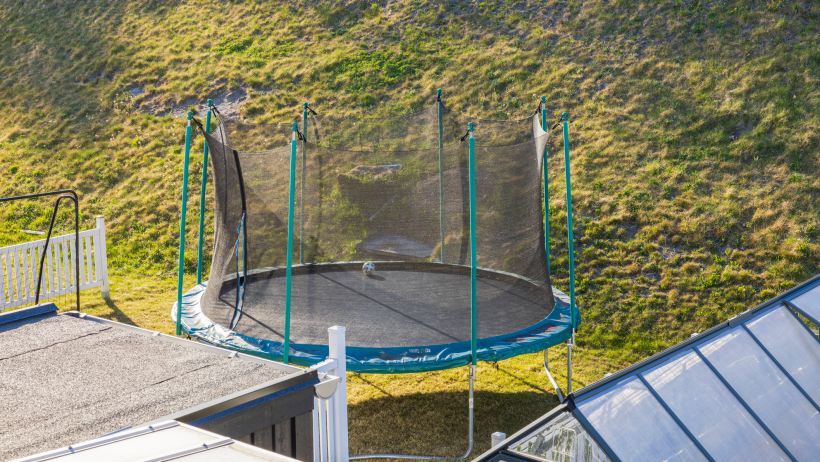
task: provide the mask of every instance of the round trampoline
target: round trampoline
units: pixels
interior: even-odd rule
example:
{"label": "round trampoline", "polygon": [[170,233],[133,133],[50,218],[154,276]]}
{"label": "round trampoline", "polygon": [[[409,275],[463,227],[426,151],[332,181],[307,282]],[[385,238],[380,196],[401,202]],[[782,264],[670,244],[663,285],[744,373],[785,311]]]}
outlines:
{"label": "round trampoline", "polygon": [[536,117],[505,124],[477,124],[475,137],[464,143],[444,128],[459,126],[438,108],[416,114],[403,125],[415,128],[388,135],[381,129],[378,146],[363,147],[358,135],[354,145],[345,144],[345,133],[332,131],[333,146],[306,140],[301,131],[288,146],[262,151],[234,149],[245,139],[260,140],[223,121],[205,137],[210,152],[214,189],[214,248],[209,278],[184,294],[178,322],[188,334],[218,345],[303,365],[315,364],[327,358],[327,329],[335,324],[347,327],[347,369],[362,372],[414,372],[463,366],[477,360],[494,361],[542,350],[568,339],[578,319],[565,296],[551,287],[547,270],[542,221],[541,159],[547,137]]}

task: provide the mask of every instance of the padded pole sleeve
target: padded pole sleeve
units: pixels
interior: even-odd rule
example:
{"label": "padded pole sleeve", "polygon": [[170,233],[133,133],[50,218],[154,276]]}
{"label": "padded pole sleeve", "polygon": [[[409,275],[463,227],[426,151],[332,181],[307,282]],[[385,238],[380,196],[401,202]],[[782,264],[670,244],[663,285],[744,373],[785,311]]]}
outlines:
{"label": "padded pole sleeve", "polygon": [[445,261],[445,227],[444,204],[444,176],[443,153],[443,114],[442,91],[439,87],[437,91],[436,106],[437,104],[437,123],[438,129],[437,133],[438,155],[439,196],[439,215],[440,237],[439,246],[440,246],[439,259],[443,264]]}
{"label": "padded pole sleeve", "polygon": [[476,221],[476,209],[475,152],[475,142],[474,133],[475,123],[468,123],[469,141],[469,151],[468,155],[469,167],[469,205],[470,237],[470,258],[471,262],[470,285],[471,332],[470,336],[471,350],[471,361],[474,366],[477,362],[477,278]]}
{"label": "padded pole sleeve", "polygon": [[[206,193],[208,173],[209,151],[209,146],[206,138],[203,142],[203,162],[201,180],[199,211],[198,239],[197,256],[197,285],[202,283],[203,262],[204,226],[205,211],[206,205]],[[206,115],[205,128],[206,133],[210,133],[212,113],[211,107],[213,104],[212,98],[207,100],[208,111]]]}
{"label": "padded pole sleeve", "polygon": [[567,213],[568,254],[569,264],[569,270],[570,314],[571,323],[574,332],[575,324],[575,312],[576,308],[575,289],[575,271],[574,248],[573,225],[573,211],[572,196],[571,177],[570,152],[568,126],[568,112],[563,112],[562,117],[565,170]]}
{"label": "padded pole sleeve", "polygon": [[295,188],[296,166],[298,121],[294,121],[292,127],[291,152],[289,166],[289,192],[288,215],[287,251],[286,258],[286,289],[284,330],[285,330],[283,350],[283,359],[285,363],[289,363],[290,333],[291,310],[292,298],[292,265],[294,221]]}
{"label": "padded pole sleeve", "polygon": [[[548,164],[548,152],[549,148],[547,143],[545,143],[542,161],[543,192],[544,216],[544,244],[546,259],[547,273],[551,275],[550,250],[550,232],[549,209],[549,195]],[[541,111],[541,123],[542,129],[546,132],[550,131],[547,125],[547,115],[546,96],[542,96],[540,105]]]}
{"label": "padded pole sleeve", "polygon": [[180,227],[178,272],[177,291],[176,334],[181,335],[181,329],[182,305],[183,291],[184,262],[186,219],[187,211],[188,189],[189,166],[192,132],[192,128],[193,112],[188,112],[185,140],[183,168]]}

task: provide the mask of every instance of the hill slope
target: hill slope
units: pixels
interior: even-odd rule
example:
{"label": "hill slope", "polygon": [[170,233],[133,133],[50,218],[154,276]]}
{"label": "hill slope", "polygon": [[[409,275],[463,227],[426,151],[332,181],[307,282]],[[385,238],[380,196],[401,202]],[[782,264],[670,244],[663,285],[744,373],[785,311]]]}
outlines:
{"label": "hill slope", "polygon": [[[6,3],[0,13],[0,195],[71,186],[82,192],[85,219],[104,213],[110,224],[110,257],[121,278],[167,278],[175,273],[183,123],[176,115],[210,97],[235,100],[242,118],[261,123],[286,122],[298,113],[302,101],[309,101],[319,110],[353,117],[368,113],[399,114],[429,102],[437,87],[444,88],[448,106],[483,117],[520,117],[534,108],[540,95],[547,95],[553,121],[564,109],[571,114],[579,299],[585,323],[578,338],[582,346],[648,354],[709,326],[810,276],[818,269],[820,200],[820,50],[817,46],[820,9],[817,2],[703,2],[697,1],[635,2],[429,2],[420,0],[371,4],[216,2],[28,2]],[[561,158],[554,155],[551,166],[554,283],[566,287],[565,209]],[[42,225],[42,209],[21,206],[2,210],[0,240],[22,239],[15,229]]]}

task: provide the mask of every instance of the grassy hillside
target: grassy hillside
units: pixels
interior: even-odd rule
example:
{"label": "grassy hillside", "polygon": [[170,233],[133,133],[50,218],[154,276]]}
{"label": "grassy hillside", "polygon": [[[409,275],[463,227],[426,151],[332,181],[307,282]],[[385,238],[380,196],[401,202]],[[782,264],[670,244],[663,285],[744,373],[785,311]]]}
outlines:
{"label": "grassy hillside", "polygon": [[[579,379],[587,382],[627,361],[653,353],[781,291],[818,271],[820,202],[820,50],[817,45],[820,8],[816,2],[525,2],[416,2],[347,3],[163,2],[6,2],[0,10],[0,195],[70,186],[81,191],[85,220],[102,213],[109,221],[111,266],[116,270],[115,303],[95,307],[99,312],[167,331],[177,251],[183,112],[210,97],[223,101],[241,97],[240,116],[254,123],[285,123],[298,114],[302,101],[311,101],[317,111],[347,116],[400,114],[430,102],[436,88],[443,87],[448,106],[481,117],[521,117],[534,108],[540,95],[547,95],[553,122],[565,109],[571,115],[579,300],[585,322],[578,336],[584,360]],[[463,390],[463,370],[429,376],[354,379],[354,429],[371,435],[353,442],[357,449],[391,449],[377,444],[388,425],[365,423],[368,416],[386,419],[387,410],[415,409],[424,397],[428,410],[445,409],[460,420],[461,397],[446,394]],[[486,393],[498,395],[478,415],[496,419],[479,428],[481,444],[491,430],[513,430],[550,406],[528,384],[540,381],[536,358],[529,356],[500,365],[508,374],[486,365]],[[565,213],[562,160],[551,158],[551,225],[554,237],[554,284],[566,288]],[[24,239],[18,229],[43,227],[42,207],[22,206],[0,209],[0,240]],[[422,429],[406,449],[437,437]],[[382,401],[381,389],[405,397]],[[499,412],[514,404],[528,412]]]}

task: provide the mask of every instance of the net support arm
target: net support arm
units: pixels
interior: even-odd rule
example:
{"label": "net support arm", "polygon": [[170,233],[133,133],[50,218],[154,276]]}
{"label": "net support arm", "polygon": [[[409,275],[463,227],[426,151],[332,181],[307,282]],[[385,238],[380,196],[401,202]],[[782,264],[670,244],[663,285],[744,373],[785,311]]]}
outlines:
{"label": "net support arm", "polygon": [[[204,226],[206,202],[206,193],[208,173],[209,151],[209,146],[207,140],[203,140],[203,163],[202,167],[199,212],[198,236],[197,259],[197,284],[202,284],[203,260],[204,232]],[[209,98],[207,101],[208,111],[206,115],[205,126],[205,132],[210,134],[213,100]]]}
{"label": "net support arm", "polygon": [[568,127],[568,113],[563,111],[562,116],[563,140],[565,171],[567,214],[568,261],[569,269],[570,320],[572,332],[568,345],[567,393],[572,393],[572,351],[575,341],[575,331],[576,321],[575,317],[576,307],[575,282],[574,242],[573,231],[573,214],[570,159],[570,145]]}
{"label": "net support arm", "polygon": [[443,264],[445,261],[445,227],[444,204],[444,189],[443,156],[443,115],[442,88],[437,90],[436,104],[437,108],[437,135],[438,157],[439,191],[439,210],[440,232],[440,252],[439,259]]}
{"label": "net support arm", "polygon": [[300,174],[300,184],[299,205],[300,209],[299,226],[299,263],[304,264],[304,212],[305,208],[304,201],[304,196],[306,172],[306,162],[307,150],[308,132],[309,102],[304,102],[302,118],[303,126],[303,135],[301,155]]}
{"label": "net support arm", "polygon": [[285,363],[289,363],[290,333],[292,294],[292,263],[293,248],[295,191],[296,167],[296,159],[298,143],[297,137],[298,127],[298,122],[294,121],[292,125],[292,131],[291,150],[289,166],[289,191],[288,214],[287,248],[286,259],[286,281],[284,330],[283,359]]}
{"label": "net support arm", "polygon": [[477,362],[477,288],[476,221],[475,162],[475,141],[474,134],[475,124],[471,122],[468,126],[469,139],[468,140],[468,151],[469,199],[470,265],[470,333],[471,362],[474,366]]}
{"label": "net support arm", "polygon": [[[551,271],[550,252],[550,234],[549,203],[548,156],[549,147],[546,142],[542,158],[543,193],[544,221],[544,244],[546,259],[547,272],[549,275]],[[546,96],[541,96],[540,106],[541,122],[542,129],[546,132],[550,130],[547,124]]]}
{"label": "net support arm", "polygon": [[183,166],[182,191],[181,196],[180,230],[179,245],[179,252],[177,290],[176,325],[176,335],[181,335],[181,324],[182,308],[185,246],[185,238],[187,211],[188,191],[189,166],[192,135],[192,128],[193,112],[188,112],[185,139]]}

